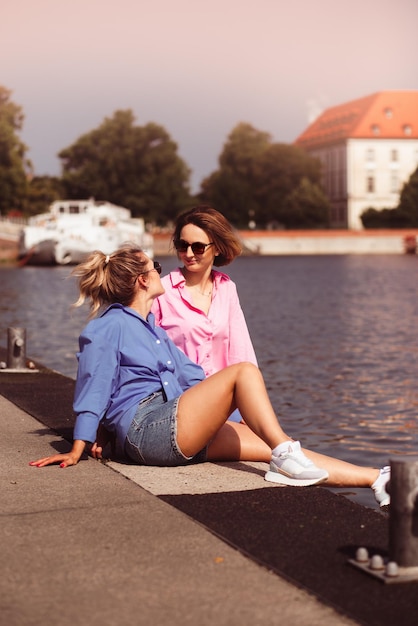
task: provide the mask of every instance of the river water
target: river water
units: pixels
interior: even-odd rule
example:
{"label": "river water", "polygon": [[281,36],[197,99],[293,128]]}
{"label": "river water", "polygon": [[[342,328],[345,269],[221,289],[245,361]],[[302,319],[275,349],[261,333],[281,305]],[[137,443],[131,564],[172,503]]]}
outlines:
{"label": "river water", "polygon": [[[361,256],[341,256],[241,257],[224,269],[236,283],[253,342],[273,405],[285,430],[307,447],[362,465],[384,466],[393,457],[418,454],[418,332],[418,257],[409,255]],[[0,345],[7,346],[7,327],[26,327],[28,356],[72,378],[76,376],[77,337],[87,320],[87,308],[72,310],[70,305],[76,298],[76,286],[69,267],[27,267],[0,267]],[[345,495],[368,506],[373,506],[369,490],[342,490]],[[177,265],[175,257],[158,257],[166,273]]]}

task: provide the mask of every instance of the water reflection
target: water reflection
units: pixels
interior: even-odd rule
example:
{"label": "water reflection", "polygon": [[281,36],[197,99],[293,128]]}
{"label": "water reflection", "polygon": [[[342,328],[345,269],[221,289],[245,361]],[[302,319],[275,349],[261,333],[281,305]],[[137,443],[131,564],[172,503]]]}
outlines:
{"label": "water reflection", "polygon": [[[416,455],[418,450],[418,393],[416,383],[418,371],[418,339],[417,335],[418,289],[416,278],[418,258],[405,256],[346,256],[342,257],[275,257],[252,259],[243,258],[234,263],[229,272],[237,284],[259,360],[275,408],[285,428],[299,437],[312,448],[356,463],[379,466],[387,463],[391,455]],[[359,500],[370,499],[363,489],[355,499]]]}
{"label": "water reflection", "polygon": [[77,292],[75,282],[69,278],[70,269],[62,267],[46,268],[27,267],[23,268],[0,268],[1,288],[0,313],[0,341],[3,346],[7,341],[7,328],[13,326],[27,328],[27,355],[43,363],[49,367],[74,378],[77,366],[75,355],[77,348],[78,336],[86,320],[86,310],[71,310],[71,303],[75,301]]}
{"label": "water reflection", "polygon": [[[282,257],[241,257],[225,269],[236,282],[259,361],[274,406],[285,428],[311,447],[356,463],[381,466],[392,456],[417,454],[418,433],[417,414],[418,339],[417,334],[418,294],[417,279],[418,257],[402,256]],[[0,343],[6,345],[8,326],[21,326],[27,329],[28,356],[71,377],[75,377],[78,334],[86,323],[87,309],[71,310],[70,305],[76,298],[76,286],[68,268],[1,268]],[[165,256],[162,260],[164,274],[176,266],[176,258]],[[362,490],[352,498],[371,506],[369,490]]]}

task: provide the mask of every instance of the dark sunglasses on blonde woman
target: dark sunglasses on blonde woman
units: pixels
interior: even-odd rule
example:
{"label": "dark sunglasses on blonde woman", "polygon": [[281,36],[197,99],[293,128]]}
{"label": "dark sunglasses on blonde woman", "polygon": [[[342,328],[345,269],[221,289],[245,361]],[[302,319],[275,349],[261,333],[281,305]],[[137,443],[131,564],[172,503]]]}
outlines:
{"label": "dark sunglasses on blonde woman", "polygon": [[154,261],[154,267],[151,269],[140,273],[140,274],[144,274],[155,270],[160,275],[162,271],[162,267],[160,263],[156,261]]}

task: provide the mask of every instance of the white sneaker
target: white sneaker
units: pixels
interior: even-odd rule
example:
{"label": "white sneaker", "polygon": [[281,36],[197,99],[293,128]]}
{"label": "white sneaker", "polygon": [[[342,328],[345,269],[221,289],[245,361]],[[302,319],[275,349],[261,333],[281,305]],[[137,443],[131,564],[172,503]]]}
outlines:
{"label": "white sneaker", "polygon": [[287,449],[277,456],[272,456],[270,466],[270,470],[265,473],[265,480],[281,484],[295,486],[308,486],[324,482],[328,477],[328,472],[315,466],[315,464],[305,456],[301,449],[300,442],[289,442]]}
{"label": "white sneaker", "polygon": [[386,466],[381,469],[378,477],[371,487],[374,493],[376,500],[380,507],[388,506],[390,503],[390,496],[386,489],[388,481],[390,480],[390,466]]}

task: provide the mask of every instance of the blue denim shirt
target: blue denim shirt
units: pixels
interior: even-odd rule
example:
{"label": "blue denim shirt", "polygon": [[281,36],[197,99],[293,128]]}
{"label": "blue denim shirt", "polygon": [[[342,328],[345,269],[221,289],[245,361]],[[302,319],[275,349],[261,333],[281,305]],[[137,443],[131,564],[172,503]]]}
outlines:
{"label": "blue denim shirt", "polygon": [[73,408],[77,415],[73,438],[91,442],[95,442],[98,424],[104,417],[104,425],[111,431],[116,433],[120,446],[124,445],[126,435],[136,411],[139,402],[154,392],[163,390],[167,400],[177,397],[188,388],[205,378],[202,368],[194,363],[179,350],[169,338],[163,329],[155,326],[153,313],[150,313],[146,321],[132,309],[115,303],[98,317],[88,323],[79,337],[78,368]]}

